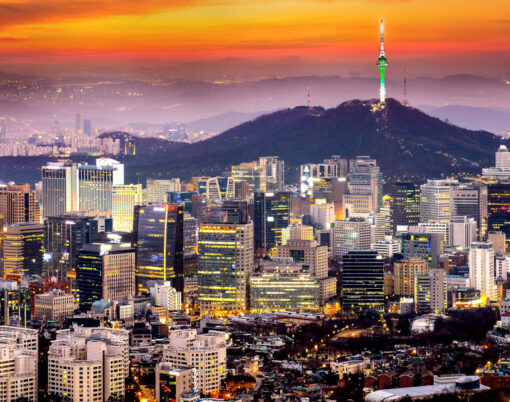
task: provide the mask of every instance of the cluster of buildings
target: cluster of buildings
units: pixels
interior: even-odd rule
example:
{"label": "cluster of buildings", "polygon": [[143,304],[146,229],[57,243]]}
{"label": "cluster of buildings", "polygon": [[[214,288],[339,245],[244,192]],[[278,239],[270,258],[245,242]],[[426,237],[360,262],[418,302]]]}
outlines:
{"label": "cluster of buildings", "polygon": [[[220,320],[216,328],[197,328],[195,321],[201,317],[228,318],[231,325],[256,333],[260,328],[287,329],[324,319],[332,304],[349,313],[369,309],[380,312],[431,314],[443,313],[449,308],[468,308],[505,303],[510,257],[506,252],[510,238],[510,184],[503,179],[462,182],[452,179],[428,180],[421,184],[407,182],[385,183],[377,161],[364,155],[350,160],[335,155],[322,163],[301,165],[298,185],[285,182],[285,162],[272,156],[233,166],[223,176],[195,177],[186,183],[179,178],[147,180],[146,185],[124,183],[124,164],[110,158],[97,158],[95,165],[64,161],[49,163],[41,168],[41,180],[33,189],[28,185],[9,184],[0,188],[1,245],[0,324],[24,331],[42,331],[51,341],[48,356],[48,391],[77,401],[86,392],[86,400],[102,400],[125,394],[124,381],[130,374],[126,360],[143,372],[146,356],[155,363],[155,395],[173,393],[171,398],[180,400],[218,393],[227,374],[226,357],[228,333]],[[510,164],[510,152],[501,148],[497,154],[497,168]],[[23,353],[7,348],[12,359]]]}

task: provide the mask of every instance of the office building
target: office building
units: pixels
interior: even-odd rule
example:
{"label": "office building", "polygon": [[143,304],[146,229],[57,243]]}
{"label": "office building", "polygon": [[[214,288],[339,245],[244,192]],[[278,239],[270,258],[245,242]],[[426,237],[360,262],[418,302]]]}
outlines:
{"label": "office building", "polygon": [[273,249],[282,243],[282,229],[286,228],[289,224],[290,218],[290,194],[286,192],[271,193],[267,192],[257,192],[254,196],[254,233],[255,249],[258,250],[260,249],[268,251]]}
{"label": "office building", "polygon": [[44,277],[38,277],[34,280],[28,282],[28,286],[31,296],[31,305],[30,310],[32,316],[35,316],[35,301],[36,295],[40,294],[47,293],[53,290],[61,290],[67,293],[71,293],[71,290],[69,281],[60,281],[55,277],[50,277],[46,276]]}
{"label": "office building", "polygon": [[422,258],[428,261],[430,267],[438,267],[439,256],[443,253],[443,235],[438,233],[413,233],[405,232],[400,235],[403,258]]}
{"label": "office building", "polygon": [[429,270],[428,274],[416,276],[415,281],[415,292],[414,290],[415,308],[419,314],[436,313],[443,313],[447,307],[447,283],[444,269],[433,268]]}
{"label": "office building", "polygon": [[50,162],[42,168],[42,217],[48,217],[61,215],[71,211],[79,211],[78,175],[77,164],[66,162]]}
{"label": "office building", "polygon": [[137,256],[136,269],[137,292],[148,292],[147,281],[156,280],[171,281],[174,288],[178,291],[183,292],[183,259],[184,241],[183,236],[184,216],[183,207],[176,204],[150,204],[135,207],[135,232]]}
{"label": "office building", "polygon": [[259,313],[266,311],[282,311],[315,312],[319,311],[321,306],[320,287],[319,280],[311,275],[308,266],[301,263],[295,263],[291,257],[280,257],[272,260],[263,262],[259,270],[253,273],[250,279],[250,294],[251,308],[252,312]]}
{"label": "office building", "polygon": [[164,203],[168,202],[167,197],[167,193],[172,192],[181,192],[181,182],[179,178],[173,178],[171,179],[147,179],[146,186],[146,198],[145,202],[150,203]]}
{"label": "office building", "polygon": [[125,379],[129,373],[129,332],[125,330],[115,330],[107,328],[88,328],[75,326],[72,330],[62,330],[57,332],[57,339],[51,343],[48,354],[48,392],[67,398],[73,402],[86,401],[93,401],[104,402],[114,397],[123,398],[125,393]]}
{"label": "office building", "polygon": [[282,229],[282,245],[286,245],[288,240],[314,240],[314,230],[313,226],[308,225],[304,225],[300,223],[293,223],[286,228]]}
{"label": "office building", "polygon": [[173,363],[164,362],[160,362],[156,364],[155,385],[156,401],[160,402],[167,401],[182,401],[181,395],[188,393],[193,393],[197,392],[196,375],[196,370],[192,368],[174,368]]}
{"label": "office building", "polygon": [[112,190],[112,210],[113,232],[133,232],[134,210],[135,206],[142,204],[142,188],[141,184],[134,185],[133,183],[129,185],[113,185]]}
{"label": "office building", "polygon": [[250,193],[258,192],[262,192],[266,191],[266,170],[265,166],[258,163],[258,161],[254,161],[231,166],[231,176],[235,183],[248,183]]}
{"label": "office building", "polygon": [[280,192],[284,190],[285,178],[285,162],[281,160],[276,156],[267,156],[265,157],[259,157],[258,163],[264,171],[266,191]]}
{"label": "office building", "polygon": [[473,218],[469,218],[465,216],[454,216],[451,221],[449,225],[449,246],[458,246],[466,248],[470,247],[472,242],[475,242],[477,237],[477,223]]}
{"label": "office building", "polygon": [[500,145],[499,149],[495,154],[495,167],[485,168],[481,171],[484,178],[491,180],[507,181],[510,177],[510,153],[505,145]]}
{"label": "office building", "polygon": [[171,331],[168,338],[170,343],[164,346],[163,353],[163,362],[171,363],[175,369],[188,368],[194,369],[196,374],[196,391],[204,394],[217,394],[221,386],[221,381],[227,376],[226,365],[226,351],[225,332],[210,331],[206,334],[197,334],[197,330],[189,329],[185,330]]}
{"label": "office building", "polygon": [[[332,159],[328,159],[324,160],[324,163],[312,164],[305,164],[300,166],[300,192],[302,197],[307,197],[316,198],[313,192],[315,183],[321,181],[322,179],[335,178],[345,178],[347,175],[347,160],[341,158],[335,155]],[[320,194],[321,198],[324,194]]]}
{"label": "office building", "polygon": [[114,179],[114,167],[110,165],[80,165],[78,167],[78,188],[79,194],[78,201],[78,210],[83,212],[96,211],[112,211],[112,198]]}
{"label": "office building", "polygon": [[174,289],[169,281],[157,281],[150,284],[149,291],[154,301],[154,306],[161,307],[166,307],[168,311],[178,311],[182,309],[182,294]]}
{"label": "office building", "polygon": [[506,237],[504,233],[499,231],[491,231],[487,233],[487,241],[491,243],[496,254],[501,254],[505,253],[507,248],[506,245]]}
{"label": "office building", "polygon": [[442,222],[421,222],[416,226],[412,226],[408,228],[409,232],[416,233],[433,233],[438,234],[442,236],[442,241],[444,245],[449,245],[450,237],[450,233],[449,231],[450,227],[450,223]]}
{"label": "office building", "polygon": [[4,227],[4,238],[1,245],[3,261],[2,277],[4,278],[10,274],[19,273],[25,275],[38,275],[42,274],[43,268],[44,240],[44,228],[42,224],[38,223],[20,223],[9,225]]}
{"label": "office building", "polygon": [[310,213],[312,224],[320,230],[330,230],[332,225],[335,220],[335,207],[333,203],[325,203],[318,202],[310,205]]}
{"label": "office building", "polygon": [[401,242],[397,239],[393,239],[392,236],[385,236],[385,239],[372,244],[372,249],[376,251],[384,257],[387,258],[392,258],[396,254],[401,252]]}
{"label": "office building", "polygon": [[97,243],[85,244],[79,252],[78,257],[78,265],[76,273],[76,279],[79,298],[80,309],[89,310],[94,302],[101,299],[105,300],[118,301],[125,297],[132,296],[135,294],[135,249],[131,248],[131,243]]}
{"label": "office building", "polygon": [[416,184],[409,182],[398,182],[391,185],[389,194],[390,196],[390,217],[393,233],[396,233],[397,226],[413,226],[418,224],[420,216],[420,195],[419,188]]}
{"label": "office building", "polygon": [[73,289],[75,291],[77,259],[79,250],[83,248],[84,244],[92,243],[96,234],[98,233],[98,222],[94,218],[77,214],[66,214],[58,216],[52,216],[47,218],[44,223],[45,256],[48,266],[48,276],[56,276],[60,281],[69,280]]}
{"label": "office building", "polygon": [[198,245],[197,241],[198,223],[196,219],[185,212],[184,217],[183,225],[184,247],[184,255],[196,254]]}
{"label": "office building", "polygon": [[233,198],[235,195],[235,191],[234,180],[230,177],[199,177],[195,179],[197,192],[200,196],[205,198],[211,201]]}
{"label": "office building", "polygon": [[248,297],[247,293],[248,279],[253,269],[253,260],[254,256],[253,223],[240,219],[235,223],[223,223],[212,220],[206,221],[199,226],[198,242],[199,268],[198,273],[200,309],[203,314],[230,315],[248,311]]}
{"label": "office building", "polygon": [[343,215],[345,219],[356,218],[365,218],[374,213],[376,208],[372,194],[345,194],[343,198]]}
{"label": "office building", "polygon": [[336,220],[332,229],[333,245],[333,253],[336,255],[344,255],[351,251],[367,250],[371,250],[371,230],[370,223],[361,218],[354,218],[342,221]]}
{"label": "office building", "polygon": [[323,279],[328,277],[328,250],[327,246],[318,245],[317,241],[311,240],[301,240],[292,238],[288,240],[285,245],[278,246],[276,253],[277,257],[291,257],[296,263],[300,263],[309,268],[310,273],[314,278]]}
{"label": "office building", "polygon": [[486,185],[477,182],[466,184],[461,184],[458,186],[453,188],[451,196],[452,198],[452,217],[457,216],[465,216],[469,219],[473,219],[477,224],[480,239],[484,237],[487,230],[488,206],[488,189]]}
{"label": "office building", "polygon": [[67,318],[73,316],[77,307],[74,301],[74,296],[62,290],[55,289],[45,293],[35,295],[35,317],[45,322],[52,320],[53,321],[58,321],[61,323]]}
{"label": "office building", "polygon": [[373,309],[380,310],[384,309],[384,260],[376,251],[371,250],[367,251],[350,251],[343,256],[343,305],[346,309],[359,310],[368,308]]}
{"label": "office building", "polygon": [[500,231],[504,233],[506,237],[506,246],[509,247],[510,237],[510,183],[499,183],[497,184],[489,184],[488,187],[488,231]]}
{"label": "office building", "polygon": [[4,225],[31,222],[40,222],[40,211],[38,206],[36,206],[36,201],[35,190],[31,190],[29,184],[20,185],[11,184],[3,186],[0,186],[0,221]]}
{"label": "office building", "polygon": [[354,160],[350,160],[348,184],[349,193],[353,195],[371,195],[372,212],[378,212],[382,206],[383,192],[383,176],[375,160],[367,156],[359,156]]}
{"label": "office building", "polygon": [[25,328],[30,327],[31,319],[31,292],[27,287],[19,285],[16,281],[0,281],[0,321],[1,325],[5,325]]}
{"label": "office building", "polygon": [[459,184],[457,180],[446,179],[444,180],[429,180],[420,187],[421,191],[420,198],[420,222],[438,222],[449,223],[452,216],[452,196],[455,189]]}
{"label": "office building", "polygon": [[326,203],[334,205],[335,217],[338,219],[344,219],[344,197],[348,192],[347,181],[345,177],[323,177],[314,181],[312,191],[313,197],[316,203]]}
{"label": "office building", "polygon": [[477,242],[472,242],[468,258],[469,269],[470,287],[480,291],[481,295],[484,300],[497,301],[497,293],[494,263],[494,251],[491,243]]}
{"label": "office building", "polygon": [[416,277],[428,274],[429,270],[428,262],[422,258],[410,258],[408,259],[403,259],[394,263],[394,294],[401,296],[414,296],[415,288],[415,281]]}

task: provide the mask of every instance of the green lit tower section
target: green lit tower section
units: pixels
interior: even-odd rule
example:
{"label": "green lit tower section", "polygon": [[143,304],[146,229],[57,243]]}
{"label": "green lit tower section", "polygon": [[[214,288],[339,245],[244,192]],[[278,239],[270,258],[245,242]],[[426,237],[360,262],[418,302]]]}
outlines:
{"label": "green lit tower section", "polygon": [[385,70],[388,66],[388,62],[385,54],[384,43],[384,33],[383,20],[381,20],[380,31],[380,50],[378,59],[377,66],[380,72],[380,102],[383,103],[385,102],[386,91],[385,84]]}

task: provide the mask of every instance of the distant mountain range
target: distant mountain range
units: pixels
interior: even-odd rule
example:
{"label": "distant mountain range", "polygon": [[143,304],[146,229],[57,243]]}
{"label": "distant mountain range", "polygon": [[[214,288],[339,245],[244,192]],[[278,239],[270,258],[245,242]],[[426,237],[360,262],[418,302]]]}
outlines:
{"label": "distant mountain range", "polygon": [[[358,155],[369,155],[377,159],[387,180],[391,181],[397,178],[419,179],[480,172],[481,167],[494,165],[494,153],[501,143],[509,143],[488,132],[467,130],[426,114],[420,110],[405,106],[393,99],[388,99],[385,109],[373,111],[372,104],[377,101],[363,100],[350,100],[330,109],[298,107],[267,114],[237,126],[207,140],[193,144],[183,144],[148,138],[136,138],[137,155],[120,158],[126,165],[127,182],[145,182],[145,178],[162,178],[181,177],[185,179],[199,175],[218,175],[228,170],[232,164],[255,160],[260,156],[277,155],[286,162],[288,181],[298,181],[299,164],[319,161],[332,155],[354,158]],[[39,168],[46,158],[0,158],[0,180],[33,181],[39,180]],[[107,133],[103,135],[118,138],[128,135],[124,133]]]}

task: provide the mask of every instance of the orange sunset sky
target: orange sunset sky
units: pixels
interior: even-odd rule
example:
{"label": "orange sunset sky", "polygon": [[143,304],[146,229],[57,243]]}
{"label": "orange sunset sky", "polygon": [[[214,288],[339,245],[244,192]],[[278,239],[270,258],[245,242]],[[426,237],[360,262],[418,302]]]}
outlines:
{"label": "orange sunset sky", "polygon": [[33,63],[46,63],[109,60],[165,60],[180,61],[212,60],[234,57],[268,60],[291,56],[314,62],[375,61],[378,44],[378,22],[381,17],[385,20],[388,52],[390,61],[401,59],[442,60],[461,60],[465,63],[476,58],[477,68],[500,63],[500,70],[505,71],[506,65],[501,65],[510,50],[510,0],[489,0],[484,2],[469,0],[180,0],[0,0],[0,64]]}

